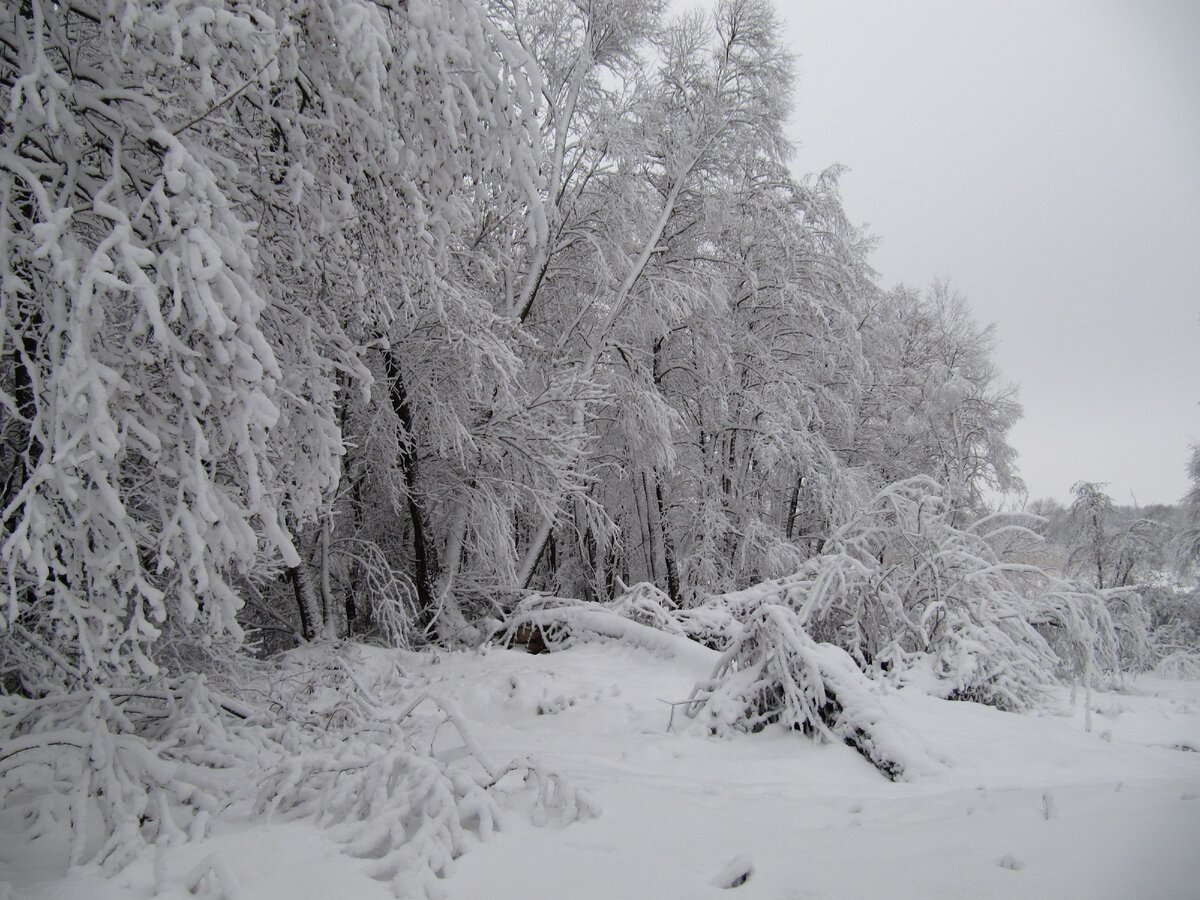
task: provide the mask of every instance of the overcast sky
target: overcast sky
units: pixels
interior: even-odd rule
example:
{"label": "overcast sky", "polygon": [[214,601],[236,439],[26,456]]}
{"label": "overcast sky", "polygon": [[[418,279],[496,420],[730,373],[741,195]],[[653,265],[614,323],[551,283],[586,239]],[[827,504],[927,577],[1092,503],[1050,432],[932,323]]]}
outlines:
{"label": "overcast sky", "polygon": [[841,183],[847,212],[881,239],[873,261],[885,284],[925,285],[942,276],[969,298],[979,321],[998,325],[998,361],[1008,379],[1019,383],[1025,416],[1011,435],[1031,497],[1069,498],[1069,487],[1077,480],[1105,481],[1117,503],[1175,502],[1186,492],[1189,445],[1200,439],[1200,4],[1191,0],[777,0],[800,73],[792,135],[800,144],[795,169],[809,173],[838,161],[852,168]]}

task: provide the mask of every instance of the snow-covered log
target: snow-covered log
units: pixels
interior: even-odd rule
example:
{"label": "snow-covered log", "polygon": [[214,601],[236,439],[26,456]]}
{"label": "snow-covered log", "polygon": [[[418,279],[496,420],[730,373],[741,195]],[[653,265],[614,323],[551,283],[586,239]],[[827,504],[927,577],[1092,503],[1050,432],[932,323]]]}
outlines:
{"label": "snow-covered log", "polygon": [[652,626],[625,616],[620,612],[638,612],[630,607],[620,606],[616,609],[601,603],[535,595],[521,602],[510,618],[508,624],[497,636],[497,643],[511,645],[522,629],[534,629],[547,649],[557,650],[596,640],[616,641],[648,650],[661,655],[692,661],[702,668],[711,662],[712,651],[688,637],[673,617],[664,617],[658,624],[666,624],[665,628]]}

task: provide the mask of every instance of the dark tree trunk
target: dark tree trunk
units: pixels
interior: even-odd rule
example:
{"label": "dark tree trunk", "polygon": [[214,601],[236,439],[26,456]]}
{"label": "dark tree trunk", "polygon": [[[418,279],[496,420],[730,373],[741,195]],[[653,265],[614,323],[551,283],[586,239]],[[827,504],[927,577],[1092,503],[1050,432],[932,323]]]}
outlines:
{"label": "dark tree trunk", "polygon": [[792,539],[795,531],[795,520],[797,513],[799,501],[801,486],[803,482],[803,476],[797,477],[797,479],[792,491],[789,505],[786,526],[786,539]]}
{"label": "dark tree trunk", "polygon": [[[36,293],[29,299],[28,316],[17,326],[20,330],[20,346],[14,345],[11,352],[13,399],[19,416],[0,414],[0,455],[0,510],[5,510],[23,487],[28,477],[27,459],[36,466],[41,453],[41,443],[28,427],[37,413],[32,377],[25,360],[36,362],[40,354],[43,326],[41,299]],[[24,195],[18,204],[19,216],[31,230],[35,222],[35,205],[28,191],[18,191]],[[21,14],[26,19],[32,19],[32,7],[24,2]],[[10,522],[5,519],[0,524],[3,534],[11,532]],[[17,294],[13,304],[19,317],[23,308]],[[26,265],[21,264],[17,267],[24,275],[31,275]],[[35,278],[26,276],[25,281],[32,286],[38,284]]]}
{"label": "dark tree trunk", "polygon": [[633,487],[635,498],[635,507],[638,511],[640,536],[643,544],[645,558],[647,565],[649,582],[657,584],[657,566],[653,519],[652,518],[650,492],[644,470],[640,474],[639,483]]}
{"label": "dark tree trunk", "polygon": [[656,471],[655,476],[655,489],[662,546],[666,571],[667,585],[667,592],[673,604],[679,607],[681,600],[679,578],[674,544],[667,518],[662,477]]}
{"label": "dark tree trunk", "polygon": [[[648,504],[653,502],[655,506],[659,538],[663,554],[668,596],[675,605],[681,603],[678,570],[673,539],[667,518],[663,484],[661,474],[656,466],[653,473],[654,495],[653,501],[648,497]],[[654,341],[652,349],[652,372],[655,385],[660,394],[664,392],[663,383],[663,352],[664,338],[660,337]]]}
{"label": "dark tree trunk", "polygon": [[596,551],[596,541],[587,519],[584,500],[580,497],[576,496],[573,506],[573,515],[577,538],[576,542],[580,565],[580,572],[582,580],[580,587],[581,599],[594,600],[597,596],[595,555]]}
{"label": "dark tree trunk", "polygon": [[419,496],[418,456],[411,409],[398,356],[393,350],[385,353],[385,368],[389,383],[389,393],[392,406],[402,428],[401,445],[398,462],[405,483],[408,510],[412,527],[415,577],[419,607],[417,625],[423,632],[432,625],[435,609],[436,588],[439,572],[437,554],[427,513]]}

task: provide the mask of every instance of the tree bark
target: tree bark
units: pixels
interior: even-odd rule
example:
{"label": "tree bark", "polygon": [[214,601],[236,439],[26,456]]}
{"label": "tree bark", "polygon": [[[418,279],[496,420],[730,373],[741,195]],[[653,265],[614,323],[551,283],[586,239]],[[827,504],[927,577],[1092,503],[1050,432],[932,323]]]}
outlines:
{"label": "tree bark", "polygon": [[330,547],[331,526],[328,514],[322,523],[319,546],[320,554],[320,586],[321,602],[324,613],[324,628],[327,635],[336,639],[345,638],[349,632],[347,607],[336,602],[332,589],[330,569],[331,557]]}
{"label": "tree bark", "polygon": [[526,551],[517,574],[518,585],[522,590],[528,587],[536,568],[549,541],[550,546],[551,568],[554,568],[554,548],[551,534],[554,522],[549,518],[544,518],[539,526],[539,530],[533,536]]}
{"label": "tree bark", "polygon": [[300,615],[302,636],[307,641],[312,641],[320,636],[324,623],[320,604],[307,563],[302,560],[300,565],[287,568],[288,575],[293,587]]}

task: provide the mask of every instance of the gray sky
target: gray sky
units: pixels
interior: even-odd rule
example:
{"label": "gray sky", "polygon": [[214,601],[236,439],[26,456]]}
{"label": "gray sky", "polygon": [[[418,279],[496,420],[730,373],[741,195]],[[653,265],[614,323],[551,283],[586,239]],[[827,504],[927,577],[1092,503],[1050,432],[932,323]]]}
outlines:
{"label": "gray sky", "polygon": [[1200,3],[1183,0],[777,0],[800,73],[792,136],[801,144],[794,168],[807,173],[840,161],[851,168],[841,182],[848,215],[881,239],[873,260],[884,284],[924,285],[943,276],[968,297],[980,322],[998,324],[998,363],[1007,378],[1020,384],[1025,416],[1011,435],[1031,496],[1067,499],[1076,480],[1106,481],[1117,503],[1176,502],[1188,488],[1185,467],[1190,447],[1200,436]]}

